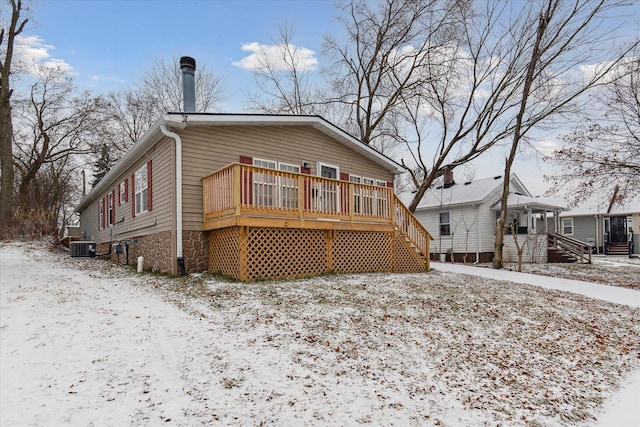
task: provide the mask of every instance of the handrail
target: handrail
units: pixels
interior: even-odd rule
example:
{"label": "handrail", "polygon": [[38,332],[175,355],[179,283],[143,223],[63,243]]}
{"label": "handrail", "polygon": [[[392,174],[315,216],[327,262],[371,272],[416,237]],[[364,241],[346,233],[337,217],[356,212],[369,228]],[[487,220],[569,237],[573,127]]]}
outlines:
{"label": "handrail", "polygon": [[419,251],[421,256],[425,257],[425,258],[429,256],[429,241],[432,240],[431,236],[424,227],[394,193],[394,225],[402,234],[406,236],[409,240]]}
{"label": "handrail", "polygon": [[392,212],[391,208],[394,194],[391,188],[356,183],[241,164],[233,163],[207,176],[202,179],[203,195],[203,212],[205,220],[230,215],[245,213],[267,214],[315,219],[323,217],[337,218],[343,220],[392,223]]}
{"label": "handrail", "polygon": [[429,255],[430,234],[397,197],[391,188],[338,180],[259,167],[243,164],[233,163],[207,176],[202,178],[203,196],[203,221],[246,213],[261,215],[266,214],[281,217],[294,217],[302,219],[330,219],[365,223],[370,222],[392,224],[426,259]]}
{"label": "handrail", "polygon": [[586,243],[570,237],[555,233],[549,232],[548,235],[548,244],[549,246],[571,254],[575,256],[579,259],[581,263],[585,262],[591,264],[592,246]]}

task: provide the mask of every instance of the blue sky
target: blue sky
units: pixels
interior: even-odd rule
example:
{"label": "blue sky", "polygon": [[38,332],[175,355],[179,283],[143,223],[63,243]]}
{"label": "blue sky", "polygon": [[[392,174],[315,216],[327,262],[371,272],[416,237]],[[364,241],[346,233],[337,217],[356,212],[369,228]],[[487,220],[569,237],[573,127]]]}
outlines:
{"label": "blue sky", "polygon": [[[271,45],[281,22],[295,23],[296,31],[293,42],[296,46],[306,49],[310,60],[319,61],[312,74],[327,66],[320,54],[323,33],[342,34],[342,25],[335,19],[339,12],[332,0],[62,0],[39,0],[33,4],[30,22],[23,34],[28,43],[27,53],[41,62],[53,61],[67,68],[74,74],[76,83],[81,89],[88,89],[96,94],[130,87],[159,57],[166,61],[186,55],[194,57],[200,66],[204,64],[216,74],[223,76],[226,82],[226,100],[221,110],[225,112],[243,112],[246,95],[253,88],[253,75],[251,70],[239,66],[252,52],[242,48],[252,43]],[[548,187],[541,177],[550,170],[533,151],[517,160],[515,170],[534,195],[542,194]],[[502,173],[502,162],[496,162],[496,156],[484,156],[469,170],[455,170],[460,176],[471,172],[477,179]],[[626,33],[637,38],[640,25],[640,12],[637,3],[635,8],[626,9],[632,15],[627,24]],[[560,135],[550,131],[539,147],[555,147]]]}
{"label": "blue sky", "polygon": [[228,107],[236,111],[243,108],[244,95],[253,83],[251,71],[232,64],[252,53],[242,50],[243,45],[254,43],[272,44],[272,39],[277,33],[279,23],[286,21],[295,23],[296,31],[294,43],[318,53],[322,42],[322,34],[340,28],[335,18],[337,11],[330,0],[278,1],[238,0],[163,1],[155,0],[41,0],[33,6],[33,15],[24,35],[38,37],[52,59],[61,60],[71,68],[80,87],[100,92],[127,87],[152,65],[153,59],[160,58],[167,60],[185,55],[194,57],[198,64],[204,64],[215,73],[223,75],[227,83]]}

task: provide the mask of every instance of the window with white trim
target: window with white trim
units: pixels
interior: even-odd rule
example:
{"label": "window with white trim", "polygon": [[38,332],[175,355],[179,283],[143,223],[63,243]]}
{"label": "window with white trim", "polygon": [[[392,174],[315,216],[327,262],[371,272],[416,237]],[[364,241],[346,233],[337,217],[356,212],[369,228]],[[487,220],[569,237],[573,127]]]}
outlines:
{"label": "window with white trim", "polygon": [[119,185],[119,205],[125,202],[126,186],[125,182],[123,180]]}
{"label": "window with white trim", "polygon": [[[298,200],[299,194],[297,185],[298,181],[296,177],[284,175],[279,177],[280,184],[279,187],[279,206],[286,209],[298,209]],[[278,168],[280,171],[299,174],[301,169],[299,165],[288,164],[280,162]]]}
{"label": "window with white trim", "polygon": [[149,199],[148,182],[148,165],[146,164],[138,170],[135,174],[135,196],[134,200],[135,206],[135,211],[136,215],[148,211]]}
{"label": "window with white trim", "polygon": [[565,235],[573,235],[574,226],[573,222],[573,218],[563,218],[562,221],[562,233]]}
{"label": "window with white trim", "polygon": [[108,193],[107,204],[108,213],[107,217],[108,221],[108,226],[112,226],[114,224],[115,220],[115,203],[114,196],[115,192]]}
{"label": "window with white trim", "polygon": [[105,209],[104,203],[104,199],[100,199],[99,204],[99,220],[98,229],[104,229],[105,227],[105,220],[104,222],[105,216],[104,218],[105,213],[104,209]]}
{"label": "window with white trim", "polygon": [[448,212],[442,212],[440,213],[439,214],[439,225],[440,235],[445,236],[446,236],[450,235],[450,213]]}
{"label": "window with white trim", "polygon": [[[328,213],[335,213],[340,212],[340,202],[339,183],[327,180],[323,180],[316,183],[316,184],[319,197],[316,198],[315,208]],[[339,168],[337,165],[329,164],[321,162],[317,162],[318,169],[318,174],[320,177],[332,180],[338,180],[340,176]]]}
{"label": "window with white trim", "polygon": [[[258,206],[265,206],[270,207],[275,206],[276,196],[276,176],[273,174],[265,172],[260,172],[256,171],[253,175],[254,187],[254,204]],[[269,169],[277,169],[277,162],[275,161],[253,158],[253,165],[259,167]]]}

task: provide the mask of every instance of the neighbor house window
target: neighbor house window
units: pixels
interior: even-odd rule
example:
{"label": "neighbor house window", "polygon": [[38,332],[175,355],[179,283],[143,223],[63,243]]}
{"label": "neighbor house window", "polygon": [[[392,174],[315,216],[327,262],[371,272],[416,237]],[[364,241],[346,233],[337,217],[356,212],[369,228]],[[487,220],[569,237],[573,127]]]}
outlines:
{"label": "neighbor house window", "polygon": [[135,185],[134,202],[136,215],[151,210],[150,186],[151,178],[151,162],[149,162],[135,173],[134,179]]}
{"label": "neighbor house window", "polygon": [[439,214],[439,221],[440,235],[450,235],[450,213],[448,212],[443,212]]}
{"label": "neighbor house window", "polygon": [[573,218],[563,218],[562,221],[562,231],[564,235],[573,235]]}

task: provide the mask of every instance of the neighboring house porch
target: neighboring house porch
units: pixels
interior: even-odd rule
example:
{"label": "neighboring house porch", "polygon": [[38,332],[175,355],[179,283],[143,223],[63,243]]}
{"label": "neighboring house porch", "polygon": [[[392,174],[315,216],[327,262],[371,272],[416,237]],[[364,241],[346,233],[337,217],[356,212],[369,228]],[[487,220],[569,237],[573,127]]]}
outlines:
{"label": "neighboring house porch", "polygon": [[[500,203],[504,179],[500,176],[459,183],[453,179],[453,172],[444,175],[442,185],[427,191],[415,212],[416,217],[435,237],[430,251],[432,259],[471,263],[489,263],[494,259],[496,225],[501,207]],[[524,248],[523,262],[547,262],[554,259],[555,249],[548,250],[548,245],[553,244],[559,252],[572,250],[573,244],[562,242],[565,248],[559,248],[556,241],[549,242],[546,230],[557,229],[558,213],[564,208],[556,201],[533,197],[514,173],[510,180],[510,193],[507,200],[507,212],[506,225],[512,224],[514,233],[507,227],[503,250],[503,259],[508,262],[518,261],[518,254],[516,242]],[[413,195],[404,194],[407,199]]]}

